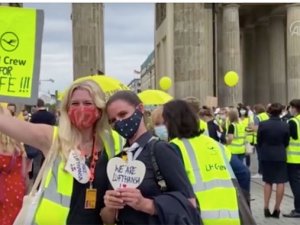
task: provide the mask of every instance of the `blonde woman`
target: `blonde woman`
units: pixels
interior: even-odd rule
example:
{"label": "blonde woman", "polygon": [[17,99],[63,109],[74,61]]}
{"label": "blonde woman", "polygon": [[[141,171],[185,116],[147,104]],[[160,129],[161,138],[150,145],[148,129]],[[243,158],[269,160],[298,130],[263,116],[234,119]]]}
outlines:
{"label": "blonde woman", "polygon": [[237,156],[241,161],[243,161],[245,157],[245,150],[246,152],[245,143],[246,134],[245,131],[246,127],[243,123],[239,121],[239,117],[238,112],[236,108],[229,109],[228,116],[230,124],[228,128],[227,133],[226,142],[232,154]]}
{"label": "blonde woman", "polygon": [[[25,175],[25,159],[26,155],[23,146],[18,142],[2,133],[0,133],[0,225],[11,225],[15,219],[22,205],[22,201],[25,193],[26,188]],[[8,109],[4,109],[0,105],[0,115],[5,115],[11,118],[11,114]]]}
{"label": "blonde woman", "polygon": [[35,215],[35,224],[103,224],[99,215],[100,209],[104,206],[103,199],[104,193],[107,188],[107,183],[102,181],[106,174],[107,155],[104,150],[111,151],[113,147],[107,143],[110,139],[105,110],[105,97],[103,92],[95,82],[91,80],[85,80],[85,81],[73,83],[64,96],[62,100],[60,122],[58,128],[43,124],[33,124],[22,121],[3,115],[0,116],[0,131],[40,150],[46,155],[51,152],[56,154],[52,167],[48,174],[45,184],[45,190],[41,201]]}

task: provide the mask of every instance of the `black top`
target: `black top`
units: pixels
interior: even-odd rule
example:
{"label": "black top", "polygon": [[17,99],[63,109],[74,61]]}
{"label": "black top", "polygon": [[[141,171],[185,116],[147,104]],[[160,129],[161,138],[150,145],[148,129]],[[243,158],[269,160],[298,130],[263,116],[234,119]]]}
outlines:
{"label": "black top", "polygon": [[32,115],[30,122],[35,123],[39,123],[51,125],[55,125],[56,123],[56,118],[54,114],[50,112],[49,113],[46,109],[42,109],[37,111]]}
{"label": "black top", "polygon": [[209,136],[218,142],[225,143],[226,143],[226,141],[225,136],[226,136],[225,132],[222,132],[218,124],[217,125],[217,121],[213,119],[213,120],[207,122],[207,125]]}
{"label": "black top", "polygon": [[288,125],[289,123],[290,138],[291,136],[294,140],[298,139],[297,127],[297,123],[296,125],[295,121],[291,120],[289,120]]}
{"label": "black top", "polygon": [[228,127],[228,132],[226,133],[231,134],[233,134],[234,136],[235,128],[233,124],[230,124]]}
{"label": "black top", "polygon": [[[95,172],[95,178],[93,184],[93,188],[97,188],[97,196],[96,209],[85,209],[84,207],[85,203],[85,199],[86,189],[89,188],[89,182],[86,184],[82,184],[78,182],[78,181],[74,179],[72,196],[71,197],[71,201],[69,214],[67,220],[67,224],[73,225],[74,224],[103,224],[100,215],[100,211],[104,206],[104,199],[103,199],[105,192],[108,188],[106,169],[108,158],[105,152],[99,153],[99,158],[96,163]],[[90,158],[87,164],[90,165]]]}
{"label": "black top", "polygon": [[[160,141],[155,145],[154,154],[161,173],[167,183],[168,191],[178,191],[182,193],[186,198],[194,198],[194,192],[185,172],[183,164],[181,160],[170,145],[168,142]],[[154,174],[153,166],[151,160],[149,145],[146,145],[152,136],[150,132],[145,132],[136,142],[140,145],[138,146],[144,147],[142,151],[137,158],[145,164],[146,168],[146,173],[143,181],[138,188],[141,192],[144,197],[152,199],[156,196],[160,195],[161,193],[160,189],[156,181]],[[140,211],[135,210],[129,206],[125,206],[124,209],[119,210],[118,220],[117,224],[149,224],[149,220],[153,217],[150,215]]]}
{"label": "black top", "polygon": [[258,129],[257,136],[257,144],[259,148],[260,154],[260,159],[264,161],[286,161],[286,148],[289,143],[289,126],[278,117],[270,117],[270,119],[266,121],[260,122]]}

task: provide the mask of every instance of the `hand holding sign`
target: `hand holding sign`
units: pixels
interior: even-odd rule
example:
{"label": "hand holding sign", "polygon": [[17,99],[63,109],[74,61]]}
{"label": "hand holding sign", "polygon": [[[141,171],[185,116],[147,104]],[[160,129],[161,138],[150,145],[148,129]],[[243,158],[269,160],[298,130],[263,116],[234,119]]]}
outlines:
{"label": "hand holding sign", "polygon": [[136,160],[129,161],[125,161],[120,158],[113,158],[109,160],[107,167],[107,171],[108,177],[112,186],[115,190],[119,188],[135,188],[139,186],[142,182],[145,175],[145,173],[146,169],[144,164],[140,161]]}

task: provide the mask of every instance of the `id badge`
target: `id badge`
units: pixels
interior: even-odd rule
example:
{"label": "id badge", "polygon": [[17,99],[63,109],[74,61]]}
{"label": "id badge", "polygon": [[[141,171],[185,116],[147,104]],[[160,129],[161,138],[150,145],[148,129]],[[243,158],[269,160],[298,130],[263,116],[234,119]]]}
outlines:
{"label": "id badge", "polygon": [[85,209],[95,209],[96,207],[97,190],[97,189],[92,188],[88,188],[87,190],[86,188],[85,203]]}

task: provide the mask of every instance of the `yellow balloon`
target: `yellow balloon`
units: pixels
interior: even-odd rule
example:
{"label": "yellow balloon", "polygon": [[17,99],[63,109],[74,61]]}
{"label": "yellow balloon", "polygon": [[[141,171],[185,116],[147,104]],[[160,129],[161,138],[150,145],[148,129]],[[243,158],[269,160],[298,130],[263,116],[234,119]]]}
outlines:
{"label": "yellow balloon", "polygon": [[224,77],[224,81],[227,86],[232,87],[236,86],[238,83],[239,79],[238,74],[234,71],[230,71],[226,73]]}
{"label": "yellow balloon", "polygon": [[172,85],[172,81],[170,77],[165,76],[161,78],[159,82],[160,88],[165,91],[167,91]]}

